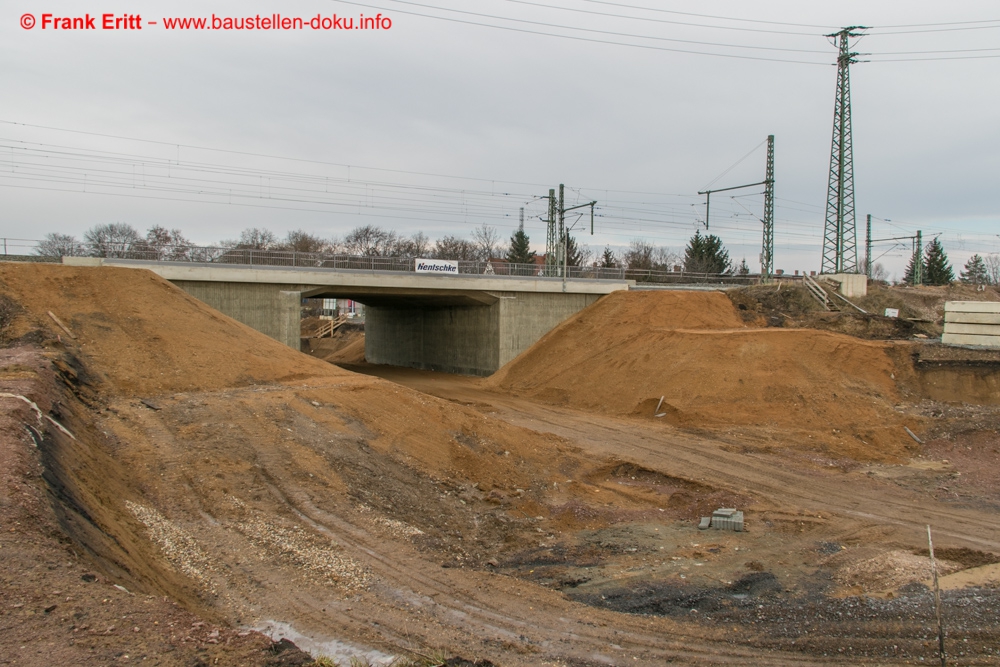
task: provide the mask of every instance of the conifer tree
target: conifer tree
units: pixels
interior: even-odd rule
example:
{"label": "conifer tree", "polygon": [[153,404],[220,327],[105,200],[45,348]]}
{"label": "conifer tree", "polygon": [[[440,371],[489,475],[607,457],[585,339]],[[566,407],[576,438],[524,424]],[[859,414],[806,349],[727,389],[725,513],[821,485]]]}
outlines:
{"label": "conifer tree", "polygon": [[723,245],[721,239],[714,235],[701,236],[699,229],[691,239],[685,251],[684,264],[684,271],[693,273],[722,274],[730,272],[732,267],[728,252]]}
{"label": "conifer tree", "polygon": [[914,285],[914,279],[916,268],[916,262],[921,261],[921,268],[923,268],[923,264],[922,262],[915,252],[911,256],[911,258],[904,273],[903,282],[906,284]]}
{"label": "conifer tree", "polygon": [[584,251],[578,244],[575,238],[567,233],[566,248],[566,262],[567,266],[580,266],[584,260]]}
{"label": "conifer tree", "polygon": [[938,238],[934,238],[927,247],[925,257],[923,277],[925,285],[947,285],[954,281],[955,277],[953,271],[943,247]]}
{"label": "conifer tree", "polygon": [[524,230],[523,222],[510,238],[510,243],[507,255],[507,260],[512,263],[525,264],[534,264],[536,253],[530,250],[530,239]]}
{"label": "conifer tree", "polygon": [[599,266],[602,268],[618,268],[618,261],[613,251],[606,245],[602,255]]}
{"label": "conifer tree", "polygon": [[965,265],[964,270],[960,275],[960,279],[963,283],[979,285],[984,285],[989,283],[989,276],[986,264],[980,255],[974,254]]}

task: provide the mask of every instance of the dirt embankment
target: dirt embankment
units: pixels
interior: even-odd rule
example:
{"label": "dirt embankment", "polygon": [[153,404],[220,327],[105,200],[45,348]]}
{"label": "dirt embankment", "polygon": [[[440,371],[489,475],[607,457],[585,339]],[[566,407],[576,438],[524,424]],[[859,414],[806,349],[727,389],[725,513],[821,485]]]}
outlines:
{"label": "dirt embankment", "polygon": [[[621,485],[619,467],[583,454],[566,440],[511,425],[475,410],[369,377],[355,375],[296,352],[216,312],[150,273],[109,268],[0,265],[0,289],[11,307],[2,333],[7,344],[33,362],[5,364],[6,377],[30,382],[22,390],[69,433],[46,421],[37,428],[43,475],[34,479],[49,492],[58,529],[30,519],[20,529],[33,534],[53,531],[100,577],[136,592],[174,599],[189,611],[231,627],[291,623],[298,633],[356,642],[395,653],[408,648],[446,654],[481,652],[506,665],[532,664],[542,645],[553,660],[581,659],[610,644],[613,630],[596,630],[595,610],[578,607],[558,594],[492,571],[531,574],[538,555],[572,548],[577,536],[563,533],[566,526],[601,527],[617,521],[690,519],[727,496],[715,486],[678,481],[638,493]],[[176,641],[213,656],[213,640],[237,642],[233,633],[217,635],[191,630],[142,651],[166,664],[188,664]],[[27,413],[3,432],[3,448],[17,453],[32,445],[21,425]],[[672,653],[668,641],[645,646],[651,665]],[[138,647],[139,631],[106,644],[90,642],[85,647]],[[657,621],[657,636],[676,636],[676,625]],[[697,638],[683,650],[717,652]],[[21,641],[15,633],[0,641],[4,653]],[[84,632],[83,623],[66,618],[65,632]],[[570,630],[582,638],[563,647],[557,640]],[[236,653],[223,654],[223,664],[242,664]],[[16,567],[32,568],[26,551]],[[639,622],[614,621],[619,630]],[[51,310],[73,335],[54,323]],[[693,627],[695,637],[714,633]]]}
{"label": "dirt embankment", "polygon": [[680,427],[755,427],[774,430],[777,446],[819,449],[831,454],[863,461],[898,460],[913,446],[902,425],[918,430],[920,419],[905,417],[893,408],[900,399],[895,378],[899,368],[885,344],[812,329],[747,328],[727,295],[709,292],[618,292],[607,297],[568,320],[489,379],[488,386],[547,402],[623,415],[653,418],[662,395],[661,419]]}
{"label": "dirt embankment", "polygon": [[[98,272],[87,268],[44,265],[0,264],[0,285],[7,296],[19,304],[28,316],[14,323],[10,336],[15,338],[43,326],[73,346],[106,389],[122,395],[156,395],[180,391],[205,390],[286,381],[315,376],[337,376],[341,371],[278,344],[207,306],[152,273],[107,267]],[[78,338],[71,339],[46,315],[51,310]]]}
{"label": "dirt embankment", "polygon": [[[959,284],[944,286],[888,286],[873,282],[869,284],[867,296],[852,298],[851,302],[867,312],[862,313],[841,301],[833,299],[840,312],[828,312],[813,298],[801,283],[784,281],[768,285],[759,285],[730,290],[726,292],[738,310],[743,321],[755,327],[813,328],[832,331],[870,340],[894,340],[940,338],[943,328],[944,305],[946,301],[1000,301],[1000,288],[990,286],[980,291],[976,286]],[[898,317],[887,317],[883,314],[889,308],[899,310]]]}

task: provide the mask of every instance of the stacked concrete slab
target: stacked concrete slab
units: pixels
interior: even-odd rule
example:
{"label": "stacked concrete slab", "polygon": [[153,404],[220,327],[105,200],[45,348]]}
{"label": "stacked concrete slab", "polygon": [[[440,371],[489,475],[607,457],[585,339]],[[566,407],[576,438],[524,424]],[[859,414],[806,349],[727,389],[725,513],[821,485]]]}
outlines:
{"label": "stacked concrete slab", "polygon": [[711,528],[718,530],[728,530],[738,532],[744,532],[744,513],[733,508],[719,508],[713,512],[712,517],[702,517],[698,529],[704,530]]}
{"label": "stacked concrete slab", "polygon": [[941,339],[944,344],[1000,348],[1000,302],[958,301],[945,302],[944,332]]}

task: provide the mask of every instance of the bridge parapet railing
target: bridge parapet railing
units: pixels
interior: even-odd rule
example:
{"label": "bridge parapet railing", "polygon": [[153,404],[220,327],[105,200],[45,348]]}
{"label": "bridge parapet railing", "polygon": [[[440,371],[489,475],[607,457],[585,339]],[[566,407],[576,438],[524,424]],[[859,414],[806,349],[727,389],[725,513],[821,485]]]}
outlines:
{"label": "bridge parapet railing", "polygon": [[[68,245],[53,249],[45,247],[39,240],[1,239],[4,255],[39,261],[60,261],[61,255],[83,256],[152,261],[190,262],[244,266],[306,268],[346,270],[415,272],[415,257],[353,255],[332,253],[214,246],[152,246],[142,243],[123,244],[98,247],[88,244]],[[568,279],[616,280],[632,280],[644,284],[754,284],[760,281],[760,275],[710,274],[622,267],[570,266],[565,268]],[[534,264],[511,263],[501,259],[490,260],[458,260],[459,274],[552,278],[561,279],[563,268]]]}

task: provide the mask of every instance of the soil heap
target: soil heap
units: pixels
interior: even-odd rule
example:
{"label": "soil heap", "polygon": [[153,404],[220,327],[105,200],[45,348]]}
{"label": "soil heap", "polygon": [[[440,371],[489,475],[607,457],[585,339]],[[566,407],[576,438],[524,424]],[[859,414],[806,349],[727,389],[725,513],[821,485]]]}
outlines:
{"label": "soil heap", "polygon": [[897,368],[886,344],[810,329],[747,328],[730,300],[722,292],[640,291],[613,293],[563,323],[489,379],[488,386],[543,401],[616,414],[653,418],[662,395],[664,399],[658,413],[665,422],[682,427],[756,427],[772,433],[782,446],[819,449],[833,456],[863,460],[894,460],[904,456],[911,442],[903,429],[903,419],[892,406],[900,401],[894,377]]}

